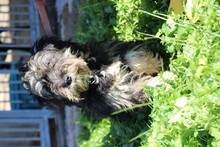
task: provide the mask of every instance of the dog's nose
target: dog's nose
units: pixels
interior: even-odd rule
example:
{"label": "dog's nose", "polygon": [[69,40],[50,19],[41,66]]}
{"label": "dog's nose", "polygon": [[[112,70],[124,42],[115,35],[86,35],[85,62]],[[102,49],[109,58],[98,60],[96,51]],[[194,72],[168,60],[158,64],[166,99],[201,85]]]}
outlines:
{"label": "dog's nose", "polygon": [[64,86],[66,87],[70,85],[71,85],[72,81],[72,78],[69,76],[65,76],[64,81]]}

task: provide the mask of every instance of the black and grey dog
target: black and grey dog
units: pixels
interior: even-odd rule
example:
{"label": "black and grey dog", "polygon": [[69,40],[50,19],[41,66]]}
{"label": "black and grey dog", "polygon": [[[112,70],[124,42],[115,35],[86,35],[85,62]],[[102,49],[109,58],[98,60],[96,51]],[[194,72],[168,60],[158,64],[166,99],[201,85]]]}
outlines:
{"label": "black and grey dog", "polygon": [[95,42],[85,45],[81,45],[67,41],[63,41],[55,37],[48,37],[44,36],[38,41],[34,47],[38,50],[20,70],[25,89],[38,96],[37,100],[40,103],[47,106],[64,105],[75,105],[82,108],[87,113],[103,117],[110,116],[113,112],[139,104],[147,102],[147,96],[143,91],[143,85],[154,86],[158,84],[157,74],[161,70],[161,66],[160,56],[146,49],[144,45],[140,43],[128,42],[110,41],[95,43]]}

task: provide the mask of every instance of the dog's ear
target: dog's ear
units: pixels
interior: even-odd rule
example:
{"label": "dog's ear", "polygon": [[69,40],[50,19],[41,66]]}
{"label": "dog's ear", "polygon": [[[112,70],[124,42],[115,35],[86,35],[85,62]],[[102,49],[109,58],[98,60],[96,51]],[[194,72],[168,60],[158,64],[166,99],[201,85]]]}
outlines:
{"label": "dog's ear", "polygon": [[57,37],[53,36],[49,36],[45,35],[35,42],[34,47],[33,45],[31,52],[32,50],[32,54],[36,54],[39,51],[41,51],[45,49],[61,49],[66,48],[71,46],[70,43],[67,42],[62,40]]}
{"label": "dog's ear", "polygon": [[46,35],[40,38],[40,39],[36,41],[32,49],[32,53],[34,54],[38,52],[39,51],[45,50],[44,49],[47,45],[48,47],[46,48],[54,48],[54,46],[59,40],[57,37],[53,36],[48,36]]}
{"label": "dog's ear", "polygon": [[62,50],[66,48],[71,48],[72,53],[73,52],[77,52],[79,50],[85,53],[88,51],[87,46],[78,44],[78,43],[67,41],[62,40],[57,37],[53,36],[46,36],[48,35],[41,37],[34,45],[32,49],[32,55],[36,54],[39,51],[41,51],[45,49],[53,49]]}

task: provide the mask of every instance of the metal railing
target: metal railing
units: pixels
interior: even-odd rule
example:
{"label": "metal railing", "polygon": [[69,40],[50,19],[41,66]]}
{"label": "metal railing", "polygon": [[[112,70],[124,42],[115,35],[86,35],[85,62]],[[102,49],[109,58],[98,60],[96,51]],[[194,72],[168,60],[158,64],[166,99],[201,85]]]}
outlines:
{"label": "metal railing", "polygon": [[34,41],[38,38],[40,33],[39,28],[38,13],[33,0],[5,0],[0,2],[0,110],[28,109],[35,109],[39,108],[38,104],[33,102],[32,97],[24,90],[20,81],[20,76],[18,70],[18,66],[24,63],[31,55],[30,51]]}
{"label": "metal railing", "polygon": [[39,38],[40,30],[39,31],[38,13],[36,8],[34,4],[34,0],[1,0],[0,3],[0,147],[50,147],[51,145],[50,139],[51,131],[55,134],[55,129],[50,130],[50,125],[49,121],[54,120],[54,116],[52,112],[53,111],[41,109],[39,105],[32,100],[32,96],[24,90],[20,77],[18,69],[18,66],[23,63],[30,57],[31,53],[30,51],[34,41]]}
{"label": "metal railing", "polygon": [[50,140],[50,136],[49,125],[44,125],[49,123],[49,118],[53,117],[53,113],[51,111],[41,110],[35,110],[30,113],[30,111],[26,110],[22,110],[18,111],[0,111],[0,147],[31,147],[50,147],[51,145]]}

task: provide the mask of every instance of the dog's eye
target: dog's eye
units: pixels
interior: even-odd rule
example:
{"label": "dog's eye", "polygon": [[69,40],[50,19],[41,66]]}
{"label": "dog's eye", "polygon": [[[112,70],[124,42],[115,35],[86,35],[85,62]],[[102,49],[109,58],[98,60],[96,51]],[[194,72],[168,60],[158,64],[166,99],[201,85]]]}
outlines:
{"label": "dog's eye", "polygon": [[69,76],[65,76],[64,79],[64,87],[66,87],[70,85],[71,85],[72,82],[72,78]]}

